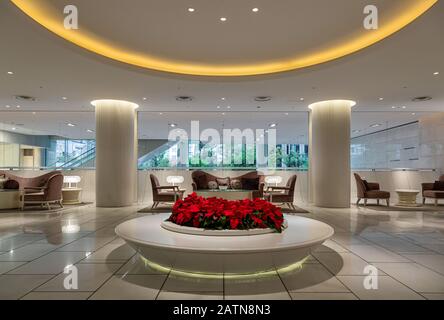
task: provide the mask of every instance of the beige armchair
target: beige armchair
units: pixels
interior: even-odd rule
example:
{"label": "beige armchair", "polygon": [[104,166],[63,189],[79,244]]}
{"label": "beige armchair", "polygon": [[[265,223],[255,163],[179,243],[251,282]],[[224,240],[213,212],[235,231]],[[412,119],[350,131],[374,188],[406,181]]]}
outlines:
{"label": "beige armchair", "polygon": [[22,196],[21,207],[22,211],[27,204],[38,204],[42,206],[45,205],[49,211],[51,208],[50,204],[58,204],[63,209],[62,199],[63,175],[59,173],[56,173],[48,178],[45,185],[40,187],[34,186],[23,187],[24,193]]}
{"label": "beige armchair", "polygon": [[177,199],[182,199],[184,194],[185,190],[180,190],[178,186],[161,186],[156,176],[150,173],[150,178],[152,187],[152,191],[153,201],[152,209],[156,208],[160,203],[174,203]]}
{"label": "beige armchair", "polygon": [[379,183],[371,183],[366,181],[361,178],[359,174],[354,173],[357,189],[357,201],[356,205],[359,205],[360,200],[364,198],[364,206],[367,206],[367,199],[376,199],[379,206],[380,199],[386,200],[387,207],[389,206],[390,196],[390,192],[380,190]]}
{"label": "beige armchair", "polygon": [[277,186],[268,186],[264,194],[264,198],[269,201],[273,203],[282,203],[287,205],[291,209],[296,210],[296,209],[293,203],[294,199],[295,188],[297,179],[297,175],[292,175],[288,180],[285,187]]}

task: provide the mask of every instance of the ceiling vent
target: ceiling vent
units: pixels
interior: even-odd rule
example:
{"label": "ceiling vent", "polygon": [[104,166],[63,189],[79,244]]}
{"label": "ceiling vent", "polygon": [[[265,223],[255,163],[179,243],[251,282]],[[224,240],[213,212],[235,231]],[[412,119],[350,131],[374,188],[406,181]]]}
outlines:
{"label": "ceiling vent", "polygon": [[258,96],[254,98],[255,101],[262,102],[266,102],[271,100],[272,98],[269,96]]}
{"label": "ceiling vent", "polygon": [[425,101],[432,100],[432,97],[428,96],[419,96],[421,97],[416,97],[411,100],[415,102],[420,102]]}
{"label": "ceiling vent", "polygon": [[15,95],[15,99],[21,101],[35,101],[36,99],[35,97],[24,95]]}
{"label": "ceiling vent", "polygon": [[193,97],[189,96],[177,96],[176,99],[177,101],[184,102],[189,102],[193,100]]}

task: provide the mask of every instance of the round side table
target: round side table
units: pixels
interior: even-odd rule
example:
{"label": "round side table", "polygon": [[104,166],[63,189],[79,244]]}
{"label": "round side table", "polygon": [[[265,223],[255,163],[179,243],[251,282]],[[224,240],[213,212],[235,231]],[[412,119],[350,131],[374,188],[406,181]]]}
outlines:
{"label": "round side table", "polygon": [[63,188],[62,190],[63,200],[63,204],[79,204],[80,202],[80,192],[83,190],[80,188]]}
{"label": "round side table", "polygon": [[398,194],[398,198],[399,200],[397,206],[413,207],[422,206],[416,202],[416,198],[420,191],[419,190],[405,189],[397,189],[394,191]]}

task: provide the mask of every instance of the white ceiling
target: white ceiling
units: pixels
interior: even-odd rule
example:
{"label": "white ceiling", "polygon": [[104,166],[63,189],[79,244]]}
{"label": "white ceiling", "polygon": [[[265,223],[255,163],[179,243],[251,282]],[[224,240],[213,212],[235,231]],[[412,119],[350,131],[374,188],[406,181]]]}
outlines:
{"label": "white ceiling", "polygon": [[[126,99],[140,104],[141,134],[151,138],[165,138],[168,121],[185,126],[191,120],[199,120],[207,127],[219,127],[222,120],[221,112],[226,111],[226,126],[261,128],[272,122],[279,122],[278,133],[285,140],[295,141],[301,135],[306,133],[306,113],[308,104],[320,100],[336,98],[344,98],[356,100],[358,104],[353,109],[352,127],[367,132],[371,124],[380,122],[384,126],[409,122],[426,113],[444,111],[444,36],[444,2],[439,2],[430,10],[407,27],[383,41],[357,53],[331,62],[301,70],[265,76],[230,78],[218,78],[183,76],[145,70],[119,63],[83,50],[50,33],[25,15],[8,1],[1,1],[0,6],[0,116],[1,128],[7,129],[13,125],[27,133],[58,134],[74,138],[94,137],[86,129],[94,129],[93,109],[88,102],[94,99],[103,98]],[[307,28],[301,31],[305,36],[316,37],[316,25],[312,16],[301,17]],[[273,24],[279,20],[274,7],[265,6],[261,13]],[[261,43],[249,46],[254,52],[268,54],[271,46]],[[18,94],[36,96],[35,102],[19,102],[13,97]],[[412,97],[430,95],[433,99],[426,102],[416,103],[411,101]],[[272,101],[261,103],[255,102],[253,98],[259,95],[268,95],[272,97]],[[188,95],[195,98],[192,102],[185,103],[176,101],[177,95]],[[130,16],[122,14],[118,25],[124,25],[132,20]],[[392,106],[406,106],[406,109],[393,111]],[[146,31],[155,37],[158,29]],[[175,46],[188,47],[187,43],[174,43]],[[67,122],[75,123],[76,127],[66,127]],[[234,34],[236,30],[230,25],[230,32]],[[235,7],[239,1],[229,3]],[[440,75],[432,75],[436,71],[441,71]],[[8,75],[7,71],[13,71],[14,75]],[[166,23],[160,27],[167,27],[170,22]],[[164,112],[163,117],[159,117],[159,112]]]}

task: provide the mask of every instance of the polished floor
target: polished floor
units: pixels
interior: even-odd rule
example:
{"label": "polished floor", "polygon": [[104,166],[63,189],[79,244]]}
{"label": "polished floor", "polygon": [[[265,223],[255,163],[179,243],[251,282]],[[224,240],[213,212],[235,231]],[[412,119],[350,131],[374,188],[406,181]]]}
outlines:
{"label": "polished floor", "polygon": [[[0,299],[228,299],[444,299],[444,213],[423,212],[377,211],[366,208],[336,209],[324,209],[298,204],[312,213],[300,215],[323,221],[334,227],[335,235],[314,252],[301,268],[288,272],[275,271],[266,277],[235,279],[229,277],[206,279],[179,276],[173,272],[165,273],[149,268],[133,250],[114,234],[114,227],[125,220],[145,214],[136,212],[142,206],[120,209],[96,208],[92,205],[68,210],[50,215],[34,213],[20,214],[0,214]],[[63,284],[67,275],[62,271],[69,265],[77,266],[78,273],[78,289],[66,290]],[[377,289],[365,289],[365,279],[364,268],[370,264],[378,269]]]}

